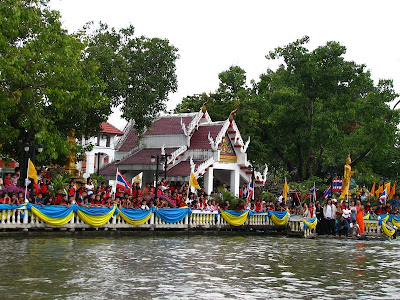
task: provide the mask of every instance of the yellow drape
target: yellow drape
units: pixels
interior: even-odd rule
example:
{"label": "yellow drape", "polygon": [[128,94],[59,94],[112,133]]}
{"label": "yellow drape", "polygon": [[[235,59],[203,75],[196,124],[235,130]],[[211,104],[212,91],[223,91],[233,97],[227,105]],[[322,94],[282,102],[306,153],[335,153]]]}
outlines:
{"label": "yellow drape", "polygon": [[224,211],[221,211],[221,215],[227,223],[228,223],[233,226],[239,226],[244,224],[247,219],[248,213],[248,211],[239,216],[236,216]]}
{"label": "yellow drape", "polygon": [[395,234],[395,229],[388,228],[385,222],[384,223],[383,221],[381,226],[384,233],[389,237],[393,236],[394,232]]}
{"label": "yellow drape", "polygon": [[311,231],[312,230],[316,227],[318,222],[317,218],[315,218],[315,219],[312,223],[305,220],[304,221],[305,225],[306,223],[308,227]]}
{"label": "yellow drape", "polygon": [[273,223],[278,226],[283,226],[287,224],[288,220],[289,213],[288,215],[288,213],[281,219],[280,219],[273,214],[270,216],[272,217],[270,217]]}
{"label": "yellow drape", "polygon": [[391,223],[398,228],[400,228],[400,221],[398,221],[393,218],[392,217]]}
{"label": "yellow drape", "polygon": [[114,205],[113,209],[108,213],[104,215],[97,216],[91,215],[85,213],[80,210],[79,209],[77,213],[79,217],[79,218],[85,222],[87,224],[96,227],[102,226],[108,222],[110,220],[114,213],[116,208],[116,205]]}
{"label": "yellow drape", "polygon": [[63,218],[52,218],[45,215],[36,208],[32,206],[31,209],[32,212],[44,222],[47,224],[54,226],[61,226],[66,224],[71,221],[71,220],[73,216],[73,212],[71,210],[71,213],[65,217]]}
{"label": "yellow drape", "polygon": [[363,216],[364,221],[365,220],[368,220],[370,218],[370,214],[369,213]]}
{"label": "yellow drape", "polygon": [[144,217],[146,218],[136,220],[132,219],[127,216],[126,216],[120,209],[119,214],[123,220],[124,220],[128,223],[134,226],[138,226],[143,224],[147,222],[150,218],[152,214],[152,212],[149,212],[148,216]]}

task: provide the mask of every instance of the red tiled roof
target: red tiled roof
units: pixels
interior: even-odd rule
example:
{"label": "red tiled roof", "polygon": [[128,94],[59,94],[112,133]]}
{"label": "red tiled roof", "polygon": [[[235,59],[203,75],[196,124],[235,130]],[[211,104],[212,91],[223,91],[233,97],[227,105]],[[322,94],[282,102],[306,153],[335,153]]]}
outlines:
{"label": "red tiled roof", "polygon": [[[156,164],[151,162],[151,156],[154,155],[160,155],[161,153],[161,149],[159,148],[146,148],[139,151],[125,159],[125,160],[118,162],[118,165],[139,165],[146,164],[150,165],[151,164]],[[166,148],[165,151],[167,154],[171,154],[174,151],[178,149],[179,148]]]}
{"label": "red tiled roof", "polygon": [[131,130],[128,135],[124,142],[119,148],[118,150],[124,152],[128,152],[135,148],[138,145],[136,145],[138,138],[137,132],[135,129],[131,129]]}
{"label": "red tiled roof", "polygon": [[107,175],[109,176],[114,175],[115,177],[116,171],[116,167],[115,162],[113,162],[100,169],[99,174],[102,175]]}
{"label": "red tiled roof", "polygon": [[214,141],[215,139],[222,128],[222,125],[206,126],[208,125],[205,126],[200,126],[198,130],[193,134],[190,141],[190,145],[189,149],[211,149],[211,146],[208,139],[208,134],[209,132]]}
{"label": "red tiled roof", "polygon": [[101,125],[102,131],[100,132],[104,133],[108,133],[112,134],[121,135],[123,134],[123,132],[112,125],[110,123],[106,122],[102,122]]}
{"label": "red tiled roof", "polygon": [[184,117],[180,117],[176,116],[172,117],[165,116],[163,117],[162,117],[158,120],[154,121],[150,128],[146,131],[145,135],[166,135],[183,134],[183,132],[181,124],[181,118],[183,123],[187,126],[191,122],[193,118],[192,116]]}
{"label": "red tiled roof", "polygon": [[[167,176],[184,176],[182,177],[190,176],[191,169],[190,166],[190,162],[188,161],[182,161],[175,166],[169,170],[167,172]],[[194,161],[196,168],[202,163],[204,162],[202,161]]]}

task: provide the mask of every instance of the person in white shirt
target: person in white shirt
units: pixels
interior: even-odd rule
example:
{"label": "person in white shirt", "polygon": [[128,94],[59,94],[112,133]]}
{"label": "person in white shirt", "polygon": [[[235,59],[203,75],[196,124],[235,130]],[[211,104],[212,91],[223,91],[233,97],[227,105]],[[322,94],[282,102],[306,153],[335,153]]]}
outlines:
{"label": "person in white shirt", "polygon": [[94,188],[94,186],[91,178],[88,178],[87,182],[85,186],[86,189],[89,196],[93,194]]}
{"label": "person in white shirt", "polygon": [[346,202],[344,202],[344,208],[342,210],[342,215],[344,218],[345,219],[349,222],[350,222],[351,218],[352,211],[351,210],[348,206],[348,203]]}
{"label": "person in white shirt", "polygon": [[329,198],[327,202],[324,206],[323,213],[324,211],[325,225],[326,223],[325,230],[325,234],[326,234],[330,235],[335,233],[335,227],[334,229],[335,223],[335,218],[336,210],[336,206],[332,204],[332,200],[330,199]]}

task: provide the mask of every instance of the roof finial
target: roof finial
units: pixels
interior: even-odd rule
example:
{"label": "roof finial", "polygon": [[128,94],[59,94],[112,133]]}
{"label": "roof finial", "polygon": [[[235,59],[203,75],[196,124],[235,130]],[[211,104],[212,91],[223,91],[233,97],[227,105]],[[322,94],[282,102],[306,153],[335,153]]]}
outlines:
{"label": "roof finial", "polygon": [[229,121],[232,122],[236,116],[238,111],[238,109],[240,105],[240,100],[238,100],[238,103],[237,108],[232,111],[229,116]]}
{"label": "roof finial", "polygon": [[204,102],[201,109],[204,114],[207,110],[207,105],[209,104],[211,97],[210,98],[211,94],[211,93],[210,91],[210,96],[208,98],[206,102]]}

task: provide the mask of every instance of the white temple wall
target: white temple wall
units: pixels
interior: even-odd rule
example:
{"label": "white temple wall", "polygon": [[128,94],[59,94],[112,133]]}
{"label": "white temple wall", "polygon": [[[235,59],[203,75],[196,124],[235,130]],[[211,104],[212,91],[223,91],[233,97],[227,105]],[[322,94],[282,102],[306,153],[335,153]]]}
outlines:
{"label": "white temple wall", "polygon": [[188,141],[186,136],[182,134],[183,135],[150,135],[144,136],[140,143],[141,145],[145,145],[148,148],[161,148],[164,144],[166,148],[176,147],[178,148],[185,145],[188,145]]}

